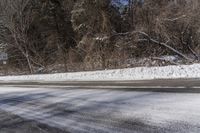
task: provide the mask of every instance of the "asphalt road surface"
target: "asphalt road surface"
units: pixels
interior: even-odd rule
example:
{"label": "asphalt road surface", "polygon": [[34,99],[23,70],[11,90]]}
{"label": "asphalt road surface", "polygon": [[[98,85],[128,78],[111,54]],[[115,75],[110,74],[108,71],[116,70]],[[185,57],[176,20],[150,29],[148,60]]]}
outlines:
{"label": "asphalt road surface", "polygon": [[200,83],[198,79],[191,79],[189,80],[165,80],[125,82],[82,82],[38,83],[0,83],[0,133],[81,133],[200,133],[200,87],[198,87]]}

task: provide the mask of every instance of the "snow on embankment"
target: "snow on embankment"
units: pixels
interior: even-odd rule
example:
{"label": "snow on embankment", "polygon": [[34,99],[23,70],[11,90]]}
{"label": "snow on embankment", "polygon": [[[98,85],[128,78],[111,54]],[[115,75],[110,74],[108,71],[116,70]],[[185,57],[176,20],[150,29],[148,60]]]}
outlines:
{"label": "snow on embankment", "polygon": [[171,66],[159,67],[145,67],[133,68],[121,69],[111,70],[99,71],[85,72],[65,73],[55,74],[35,75],[16,76],[12,76],[0,77],[1,82],[2,81],[96,81],[117,80],[144,80],[159,79],[163,79],[184,78],[200,78],[200,64],[194,64],[192,65]]}

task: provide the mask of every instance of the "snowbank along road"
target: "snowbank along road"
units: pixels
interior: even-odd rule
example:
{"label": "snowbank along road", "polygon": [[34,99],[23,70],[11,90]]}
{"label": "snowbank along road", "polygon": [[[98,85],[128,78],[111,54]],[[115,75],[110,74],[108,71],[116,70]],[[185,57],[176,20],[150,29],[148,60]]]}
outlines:
{"label": "snowbank along road", "polygon": [[[10,86],[1,84],[0,89],[0,115],[3,116],[0,125],[0,132],[8,132],[13,128],[14,132],[24,133],[27,132],[36,132],[63,133],[67,132],[76,133],[153,133],[200,133],[200,93],[197,91],[187,91],[187,87],[182,87],[182,91],[175,88],[164,88],[170,90],[162,92],[162,88],[156,89],[158,90],[147,88],[139,89],[128,86],[126,87],[130,89],[122,89],[111,86],[88,86],[80,87],[73,85],[68,86],[64,85],[19,85],[10,85]],[[25,123],[20,120],[29,121],[26,125],[20,126]],[[22,128],[16,128],[17,125]],[[40,129],[36,131],[36,127]],[[196,86],[195,89],[199,89]]]}
{"label": "snowbank along road", "polygon": [[194,64],[192,65],[183,65],[175,66],[155,67],[141,67],[135,68],[119,69],[109,70],[99,71],[81,72],[67,73],[63,73],[35,75],[10,76],[0,77],[0,81],[32,81],[37,81],[35,82],[42,81],[92,81],[115,81],[138,80],[142,80],[163,79],[170,79],[191,78],[200,78],[200,64]]}

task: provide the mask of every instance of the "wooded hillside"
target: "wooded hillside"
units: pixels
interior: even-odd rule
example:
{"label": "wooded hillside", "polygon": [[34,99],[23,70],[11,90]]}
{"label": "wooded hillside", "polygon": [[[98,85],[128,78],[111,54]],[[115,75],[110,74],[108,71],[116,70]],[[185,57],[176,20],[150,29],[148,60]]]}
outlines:
{"label": "wooded hillside", "polygon": [[134,60],[153,57],[159,57],[169,55],[177,56],[186,62],[190,63],[199,61],[200,49],[200,4],[198,0],[0,0],[0,39],[1,51],[8,53],[9,57],[8,65],[9,69],[24,71],[31,73],[50,72],[60,72],[105,69],[131,67],[135,67]]}

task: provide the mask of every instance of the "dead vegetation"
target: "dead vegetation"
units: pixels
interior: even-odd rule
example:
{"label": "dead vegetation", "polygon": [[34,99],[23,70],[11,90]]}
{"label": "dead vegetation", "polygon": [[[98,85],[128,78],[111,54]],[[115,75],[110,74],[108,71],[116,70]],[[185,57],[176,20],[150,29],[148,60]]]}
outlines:
{"label": "dead vegetation", "polygon": [[[149,57],[152,62],[159,59],[163,62],[160,56],[174,55],[189,63],[198,62],[200,53],[200,3],[196,0],[144,0],[127,0],[128,4],[121,5],[124,7],[118,7],[111,2],[119,2],[119,0],[93,0],[44,0],[40,1],[36,0],[1,0],[0,5],[0,40],[1,44],[6,46],[5,50],[9,55],[9,64],[15,68],[29,70],[30,73],[35,73],[48,71],[51,66],[59,66],[57,72],[66,71],[71,71],[90,70],[115,68],[134,67],[133,62],[131,65],[126,61]],[[175,61],[171,64],[177,64]]]}

